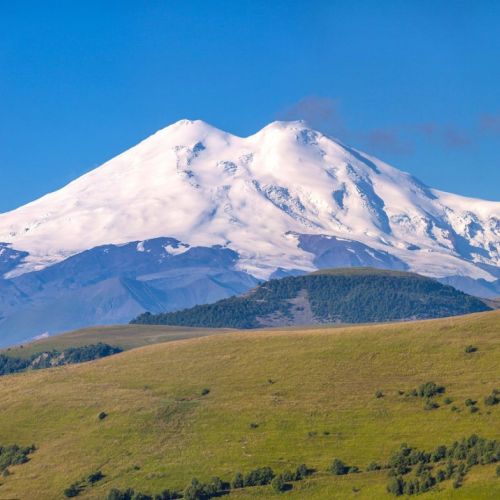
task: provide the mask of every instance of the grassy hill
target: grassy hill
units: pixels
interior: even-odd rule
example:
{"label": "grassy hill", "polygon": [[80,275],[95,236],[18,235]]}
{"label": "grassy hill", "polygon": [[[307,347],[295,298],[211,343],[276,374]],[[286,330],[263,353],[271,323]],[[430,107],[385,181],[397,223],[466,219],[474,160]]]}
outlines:
{"label": "grassy hill", "polygon": [[[304,463],[318,471],[303,481],[293,483],[293,489],[282,496],[292,499],[396,498],[386,493],[387,471],[365,472],[370,461],[385,463],[403,442],[428,451],[475,433],[488,439],[500,439],[500,405],[486,406],[483,400],[500,382],[500,311],[460,317],[398,324],[328,328],[236,332],[141,347],[94,362],[0,377],[0,444],[37,445],[28,462],[8,468],[12,474],[0,478],[0,498],[59,499],[67,486],[100,469],[105,477],[83,491],[78,498],[105,498],[110,489],[131,487],[152,494],[167,488],[182,489],[194,476],[205,482],[216,475],[229,482],[238,470],[245,473],[256,467],[269,466],[278,472]],[[459,489],[452,488],[452,481],[444,481],[420,498],[492,499],[500,497],[500,479],[495,475],[496,464],[473,466]],[[407,394],[429,380],[445,387],[445,393],[432,398],[440,407],[426,411],[424,399]],[[228,498],[275,498],[270,486],[235,489]],[[335,457],[360,468],[360,473],[336,477],[326,471]],[[475,413],[464,403],[468,399],[477,400]],[[108,415],[102,420],[97,417],[101,411]]]}
{"label": "grassy hill", "polygon": [[85,328],[46,338],[1,350],[0,352],[12,356],[27,358],[37,353],[54,350],[62,351],[67,348],[84,346],[103,342],[127,350],[138,347],[160,343],[200,337],[228,332],[229,330],[220,329],[200,328],[145,325],[118,325],[116,326],[104,326]]}
{"label": "grassy hill", "polygon": [[270,280],[244,295],[221,300],[212,304],[202,305],[180,311],[156,314],[144,313],[134,320],[134,324],[151,324],[243,328],[255,328],[265,326],[281,326],[335,323],[362,323],[443,317],[490,310],[489,306],[480,300],[434,280],[412,273],[366,268],[323,270],[306,275]]}

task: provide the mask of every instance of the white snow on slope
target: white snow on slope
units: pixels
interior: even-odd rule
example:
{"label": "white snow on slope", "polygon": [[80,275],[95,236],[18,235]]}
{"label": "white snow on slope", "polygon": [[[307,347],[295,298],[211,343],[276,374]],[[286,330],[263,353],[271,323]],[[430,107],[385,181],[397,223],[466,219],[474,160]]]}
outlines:
{"label": "white snow on slope", "polygon": [[130,242],[164,236],[173,237],[190,245],[225,245],[241,255],[240,266],[252,274],[266,278],[276,267],[314,269],[313,255],[298,248],[297,234],[321,234],[359,241],[376,249],[383,250],[407,262],[413,271],[432,276],[461,275],[489,279],[493,276],[476,264],[500,265],[500,203],[467,198],[430,189],[411,176],[307,127],[303,122],[274,122],[250,137],[241,138],[219,130],[201,121],[180,120],[61,189],[8,213],[0,214],[0,242],[11,243],[13,248],[31,253],[25,263],[14,274],[42,268],[76,253],[102,244]]}

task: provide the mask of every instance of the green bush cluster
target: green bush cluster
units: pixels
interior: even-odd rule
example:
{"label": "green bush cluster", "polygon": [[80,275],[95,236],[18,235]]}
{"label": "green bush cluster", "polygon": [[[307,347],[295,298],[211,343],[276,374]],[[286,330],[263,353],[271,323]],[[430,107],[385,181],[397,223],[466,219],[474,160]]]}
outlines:
{"label": "green bush cluster", "polygon": [[493,406],[498,404],[500,403],[500,399],[499,394],[500,396],[500,390],[496,389],[494,389],[491,394],[486,397],[485,397],[484,401],[485,405],[489,406]]}
{"label": "green bush cluster", "polygon": [[343,461],[337,458],[335,458],[330,466],[329,470],[332,474],[337,475],[344,475],[352,473],[356,473],[359,472],[359,468],[355,466],[350,466],[346,465]]}
{"label": "green bush cluster", "polygon": [[102,471],[98,470],[90,474],[85,478],[72,484],[64,490],[64,496],[68,498],[76,497],[77,496],[88,487],[92,487],[96,483],[103,479],[105,477]]}
{"label": "green bush cluster", "polygon": [[421,384],[417,390],[417,395],[422,398],[430,398],[445,392],[445,387],[437,384],[432,381],[431,381]]}
{"label": "green bush cluster", "polygon": [[158,494],[153,497],[149,495],[140,492],[136,492],[132,489],[128,488],[129,489],[123,490],[113,489],[108,493],[107,500],[173,500],[182,498],[182,494],[168,490],[164,490],[162,493]]}
{"label": "green bush cluster", "polygon": [[398,452],[391,457],[388,464],[390,480],[386,490],[396,496],[416,494],[430,490],[434,485],[443,481],[452,479],[454,488],[460,487],[464,478],[471,467],[493,463],[500,461],[500,443],[495,440],[487,440],[473,435],[468,438],[454,443],[448,447],[441,445],[430,452],[421,451],[403,444]]}
{"label": "green bush cluster", "polygon": [[26,359],[0,354],[0,375],[5,375],[24,371],[30,369],[41,369],[64,365],[84,362],[98,359],[122,352],[122,348],[103,343],[98,343],[77,347],[73,347],[66,349],[61,352],[56,350],[33,354],[30,358]]}
{"label": "green bush cluster", "polygon": [[[0,445],[0,472],[4,473],[3,472],[7,471],[9,466],[11,466],[26,463],[29,459],[29,455],[35,451],[36,447],[32,445],[28,447],[21,447],[15,444],[13,445],[7,445],[9,446]],[[8,476],[8,472],[4,475]]]}
{"label": "green bush cluster", "polygon": [[153,496],[129,489],[123,490],[114,489],[109,492],[107,500],[169,500],[181,498],[188,500],[205,500],[223,495],[233,489],[238,489],[248,487],[271,485],[274,491],[280,492],[285,491],[291,488],[288,482],[302,480],[313,472],[304,464],[300,464],[294,471],[286,471],[278,475],[269,467],[263,467],[252,470],[245,475],[238,471],[230,484],[215,476],[209,483],[202,483],[197,479],[193,479],[189,485],[184,489],[183,493],[167,490]]}

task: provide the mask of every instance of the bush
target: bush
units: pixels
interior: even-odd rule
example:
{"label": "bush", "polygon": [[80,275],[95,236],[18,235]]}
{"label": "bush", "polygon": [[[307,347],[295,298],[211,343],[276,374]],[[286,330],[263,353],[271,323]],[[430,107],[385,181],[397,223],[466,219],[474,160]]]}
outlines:
{"label": "bush", "polygon": [[493,393],[486,397],[484,401],[485,405],[489,406],[493,406],[499,403],[500,401],[500,400],[495,392],[491,392]]}
{"label": "bush", "polygon": [[231,487],[235,489],[243,488],[244,486],[244,478],[242,474],[243,473],[237,472],[231,484]]}
{"label": "bush", "polygon": [[465,353],[473,353],[477,351],[478,349],[477,347],[472,345],[467,345],[465,349]]}
{"label": "bush", "polygon": [[65,497],[70,498],[78,496],[80,493],[82,488],[81,487],[78,483],[74,483],[64,490],[64,493]]}
{"label": "bush", "polygon": [[209,394],[210,393],[210,389],[206,388],[203,388],[201,392],[201,395],[204,396]]}
{"label": "bush", "polygon": [[136,494],[134,490],[129,488],[129,489],[122,491],[117,489],[113,489],[109,491],[108,495],[107,500],[132,500],[136,498]]}
{"label": "bush", "polygon": [[383,467],[379,464],[375,462],[371,462],[368,466],[366,470],[369,471],[375,471],[383,469],[381,468]]}
{"label": "bush", "polygon": [[375,393],[375,397],[378,398],[382,398],[384,395],[382,391],[378,390]]}
{"label": "bush", "polygon": [[434,382],[430,381],[420,385],[417,392],[420,397],[425,398],[430,398],[436,395],[441,394],[445,392],[445,387],[438,385]]}
{"label": "bush", "polygon": [[405,483],[400,476],[392,479],[389,483],[387,487],[387,491],[397,496],[403,495],[404,491]]}
{"label": "bush", "polygon": [[332,474],[337,475],[343,475],[348,474],[349,470],[349,468],[342,460],[338,459],[334,459],[329,469]]}
{"label": "bush", "polygon": [[473,406],[478,402],[469,398],[466,400],[465,401],[465,405],[468,406]]}
{"label": "bush", "polygon": [[471,406],[470,409],[470,413],[474,413],[479,412],[479,408],[475,406]]}
{"label": "bush", "polygon": [[201,484],[195,477],[191,483],[184,491],[183,497],[187,500],[203,500],[209,497],[205,490],[205,485]]}
{"label": "bush", "polygon": [[97,482],[101,480],[105,477],[103,473],[100,470],[93,473],[88,476],[87,481],[90,485],[92,485]]}
{"label": "bush", "polygon": [[105,419],[108,415],[106,412],[103,411],[98,414],[98,419],[101,420]]}
{"label": "bush", "polygon": [[499,466],[497,466],[496,470],[496,474],[499,478],[500,476],[500,464]]}
{"label": "bush", "polygon": [[297,467],[295,474],[294,480],[298,481],[303,479],[309,475],[310,471],[305,464],[302,464]]}
{"label": "bush", "polygon": [[447,397],[443,400],[443,402],[446,406],[447,405],[451,404],[453,401],[451,398]]}
{"label": "bush", "polygon": [[286,491],[287,487],[285,480],[282,476],[283,475],[278,475],[273,479],[271,483],[272,489],[276,492],[280,493]]}
{"label": "bush", "polygon": [[248,473],[245,477],[244,486],[257,486],[270,484],[275,475],[273,471],[270,467],[261,467],[263,468],[258,468]]}
{"label": "bush", "polygon": [[442,482],[446,480],[446,475],[445,471],[441,470],[438,470],[436,474],[436,478],[437,482]]}
{"label": "bush", "polygon": [[429,399],[428,401],[427,399],[425,406],[424,404],[424,409],[427,410],[431,410],[439,408],[439,404]]}

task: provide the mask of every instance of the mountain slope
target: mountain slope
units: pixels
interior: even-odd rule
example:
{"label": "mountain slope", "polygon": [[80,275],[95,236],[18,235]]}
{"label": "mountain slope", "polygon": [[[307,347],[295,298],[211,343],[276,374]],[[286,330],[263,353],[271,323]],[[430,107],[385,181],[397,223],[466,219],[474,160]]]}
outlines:
{"label": "mountain slope", "polygon": [[[206,482],[216,475],[229,482],[238,470],[244,473],[258,467],[271,466],[277,473],[304,463],[318,471],[308,479],[294,483],[286,498],[315,500],[360,498],[368,500],[394,498],[386,492],[387,471],[365,472],[371,461],[384,464],[403,442],[428,451],[475,433],[489,439],[500,439],[500,405],[486,406],[483,400],[499,382],[500,312],[494,312],[455,318],[400,324],[302,330],[235,333],[138,348],[100,361],[4,377],[0,377],[0,443],[38,446],[28,462],[11,468],[11,475],[0,479],[1,498],[63,499],[63,489],[100,469],[106,477],[81,493],[80,498],[105,498],[109,489],[130,487],[151,494],[168,489],[182,489],[195,477]],[[454,489],[449,479],[417,498],[491,499],[500,496],[500,484],[495,472],[496,464],[472,467],[460,488]],[[425,399],[402,395],[430,380],[445,387],[445,394],[434,398],[440,407],[425,411]],[[234,490],[227,498],[281,498],[268,487]],[[361,468],[362,472],[338,477],[326,472],[334,457]],[[472,413],[464,400],[476,399],[479,411]],[[471,343],[478,351],[468,354],[463,351]],[[100,411],[108,413],[104,421],[98,418]],[[211,391],[201,397],[203,387]],[[383,398],[374,397],[381,390]]]}
{"label": "mountain slope", "polygon": [[59,190],[8,213],[0,214],[0,345],[24,341],[35,336],[93,325],[126,322],[143,311],[173,311],[236,295],[255,286],[262,279],[302,274],[321,268],[360,266],[411,271],[439,278],[464,291],[490,298],[498,295],[500,272],[500,203],[472,199],[433,190],[410,175],[307,127],[303,122],[274,122],[248,138],[236,137],[200,121],[183,120],[160,131],[125,152]]}
{"label": "mountain slope", "polygon": [[142,314],[132,322],[138,324],[156,324],[189,326],[247,328],[323,323],[359,323],[443,317],[490,310],[484,302],[431,279],[405,272],[387,271],[366,268],[352,268],[319,271],[308,275],[271,280],[242,296],[227,298],[213,304],[195,306],[191,309],[153,315],[149,313]]}
{"label": "mountain slope", "polygon": [[239,253],[239,268],[255,276],[266,278],[277,268],[314,270],[317,256],[314,246],[303,249],[303,237],[314,235],[326,245],[331,241],[357,241],[378,252],[387,253],[411,270],[433,276],[458,275],[492,279],[489,266],[497,270],[500,262],[500,203],[475,200],[430,189],[411,176],[307,127],[301,122],[275,122],[250,137],[242,138],[220,131],[200,121],[183,120],[158,132],[136,146],[59,190],[14,211],[0,215],[0,241],[10,244],[9,251],[28,252],[10,275],[43,267],[90,248],[109,243],[118,244],[160,237],[172,237],[186,244],[198,246],[224,245]]}
{"label": "mountain slope", "polygon": [[107,245],[83,252],[39,271],[34,271],[6,280],[0,280],[0,347],[27,341],[31,338],[48,333],[52,334],[93,325],[105,325],[129,322],[131,318],[145,311],[158,312],[189,307],[202,303],[211,302],[243,292],[256,285],[258,281],[247,273],[235,269],[237,254],[227,248],[185,247],[172,238],[159,238],[154,240],[135,242],[123,245]]}

